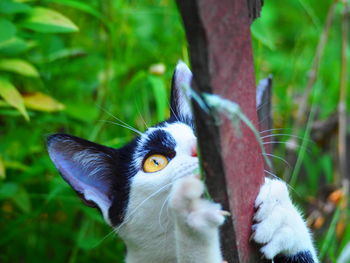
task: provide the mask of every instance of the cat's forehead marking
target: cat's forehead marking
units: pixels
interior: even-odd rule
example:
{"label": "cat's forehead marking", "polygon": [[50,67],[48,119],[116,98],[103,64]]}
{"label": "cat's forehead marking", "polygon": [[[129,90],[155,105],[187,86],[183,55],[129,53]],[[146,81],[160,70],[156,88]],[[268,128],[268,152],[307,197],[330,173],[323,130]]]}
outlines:
{"label": "cat's forehead marking", "polygon": [[167,123],[161,126],[149,128],[139,139],[134,154],[134,164],[136,168],[140,166],[145,155],[151,150],[157,151],[156,147],[165,147],[172,148],[177,154],[182,153],[186,153],[190,152],[191,148],[196,144],[196,138],[193,131],[191,127],[184,123],[180,122],[174,122],[170,123]]}
{"label": "cat's forehead marking", "polygon": [[[142,135],[138,145],[140,147],[144,146],[150,139],[150,138],[155,137],[154,134],[160,131],[164,131],[174,139],[176,143],[176,145],[181,145],[196,141],[196,138],[193,131],[191,127],[184,123],[180,122],[175,122],[171,123],[168,123],[163,126],[159,127],[152,127],[150,128]],[[167,137],[164,133],[164,140]]]}
{"label": "cat's forehead marking", "polygon": [[174,123],[168,124],[164,127],[162,129],[169,133],[174,139],[175,140],[177,145],[176,150],[176,151],[183,150],[189,150],[186,148],[190,147],[191,148],[195,143],[196,145],[196,137],[193,132],[192,128],[185,124],[180,122],[176,122]]}

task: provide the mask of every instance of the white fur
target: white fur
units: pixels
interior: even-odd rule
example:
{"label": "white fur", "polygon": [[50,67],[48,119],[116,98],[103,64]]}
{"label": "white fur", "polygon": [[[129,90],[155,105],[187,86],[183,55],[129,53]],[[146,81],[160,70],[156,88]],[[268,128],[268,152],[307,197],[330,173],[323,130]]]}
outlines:
{"label": "white fur", "polygon": [[264,184],[261,189],[255,202],[255,205],[258,209],[254,216],[254,219],[257,223],[253,227],[253,234],[252,236],[255,242],[262,245],[261,251],[265,256],[266,258],[271,259],[279,254],[290,255],[294,255],[300,252],[305,252],[309,251],[313,256],[315,263],[318,262],[310,234],[301,214],[291,202],[286,184],[282,181],[274,179],[274,180],[266,178]]}
{"label": "white fur", "polygon": [[[196,139],[191,128],[182,123],[174,123],[160,128],[150,128],[138,143],[140,149],[150,133],[155,129],[162,129],[170,133],[176,141],[176,155],[163,170],[152,173],[146,173],[141,169],[142,161],[140,155],[134,164],[139,166],[139,170],[132,180],[128,207],[122,224],[116,230],[126,243],[128,253],[126,259],[126,263],[207,263],[222,263],[219,238],[219,227],[224,221],[220,205],[211,202],[201,198],[204,188],[203,183],[193,175],[198,167],[198,158],[191,156],[191,150],[196,144]],[[278,180],[267,179],[256,200],[257,212],[254,217],[258,224],[253,226],[254,232],[253,237],[256,242],[262,245],[261,251],[267,258],[271,258],[280,253],[287,255],[293,255],[299,252],[310,251],[317,262],[315,251],[313,247],[310,235],[300,214],[291,202],[285,184]]]}
{"label": "white fur", "polygon": [[177,106],[178,114],[182,115],[177,117],[191,117],[192,113],[190,103],[190,96],[188,87],[192,86],[191,85],[192,77],[192,72],[184,62],[180,60],[177,64],[176,67],[174,75],[174,80],[175,92],[177,92],[178,100],[178,104]]}
{"label": "white fur", "polygon": [[85,170],[89,171],[87,176],[92,177],[100,175],[98,174],[103,174],[105,171],[110,169],[110,167],[106,167],[104,154],[100,152],[93,152],[89,149],[84,149],[86,150],[79,151],[75,153],[72,157],[72,160],[77,163],[79,163],[82,168],[83,166]]}
{"label": "white fur", "polygon": [[[128,250],[126,262],[130,263],[143,262],[161,263],[168,262],[180,263],[191,262],[203,262],[203,256],[207,255],[208,263],[221,262],[221,253],[219,248],[218,227],[223,221],[223,217],[219,212],[221,207],[208,201],[200,199],[204,187],[202,182],[197,179],[188,182],[184,179],[193,178],[194,173],[198,167],[198,158],[191,156],[192,148],[196,146],[196,139],[191,128],[183,123],[173,123],[161,128],[172,135],[176,142],[176,155],[163,170],[153,173],[146,173],[141,170],[132,178],[129,203],[124,222],[117,229],[120,235],[126,243]],[[196,189],[197,191],[190,202],[197,203],[193,209],[182,211],[178,205]],[[146,141],[146,137],[139,141],[139,146]],[[138,160],[136,164],[141,165],[142,161]],[[145,135],[149,134],[153,130],[148,130]],[[217,261],[210,260],[215,257]]]}
{"label": "white fur", "polygon": [[214,263],[222,263],[222,257],[220,249],[219,234],[218,228],[224,223],[224,217],[222,214],[220,205],[200,198],[204,191],[204,184],[197,177],[185,177],[176,182],[171,192],[170,199],[170,204],[175,220],[175,229],[176,251],[177,262],[191,262]]}

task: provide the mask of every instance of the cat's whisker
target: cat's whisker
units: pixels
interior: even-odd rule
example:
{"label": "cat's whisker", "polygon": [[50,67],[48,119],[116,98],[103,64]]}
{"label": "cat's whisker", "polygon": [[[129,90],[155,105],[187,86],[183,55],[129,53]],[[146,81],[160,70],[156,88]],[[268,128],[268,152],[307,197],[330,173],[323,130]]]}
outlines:
{"label": "cat's whisker", "polygon": [[266,105],[270,103],[269,101],[265,101],[265,102],[261,104],[256,108],[257,110],[258,111]]}
{"label": "cat's whisker", "polygon": [[274,128],[265,130],[259,132],[260,134],[274,131],[280,131],[289,130],[293,130],[290,128]]}
{"label": "cat's whisker", "polygon": [[270,156],[279,160],[280,160],[285,163],[288,167],[289,168],[291,169],[291,165],[283,158],[272,154],[266,153],[262,153],[263,155]]}
{"label": "cat's whisker", "polygon": [[[266,142],[262,143],[263,145],[274,144],[283,144],[287,145],[290,143],[287,141],[268,141],[270,142]],[[302,149],[307,149],[305,150],[309,152],[310,150],[306,147],[302,145],[298,144],[295,145]]]}
{"label": "cat's whisker", "polygon": [[141,113],[139,111],[139,114],[147,130],[148,128],[149,130],[149,127],[146,122]]}
{"label": "cat's whisker", "polygon": [[271,172],[265,169],[264,168],[264,172],[268,174],[276,179],[280,180],[280,178],[278,176]]}
{"label": "cat's whisker", "polygon": [[161,208],[160,211],[158,221],[160,226],[163,230],[165,229],[162,225],[161,218],[163,210],[165,206],[165,204],[166,206],[170,198],[170,193],[163,203]]}
{"label": "cat's whisker", "polygon": [[261,120],[259,120],[258,124],[260,125],[261,124],[267,120],[270,116],[269,115],[265,115]]}
{"label": "cat's whisker", "polygon": [[123,127],[132,131],[136,133],[141,136],[142,136],[142,133],[139,131],[129,126],[124,125],[120,123],[115,122],[106,120],[99,120],[103,122],[109,123]]}
{"label": "cat's whisker", "polygon": [[120,228],[128,222],[128,221],[137,210],[146,202],[153,197],[161,192],[166,188],[172,185],[175,182],[170,182],[159,189],[150,195],[134,208],[134,210],[130,212],[130,214],[126,217],[121,225],[116,228],[116,231],[119,231]]}
{"label": "cat's whisker", "polygon": [[175,117],[178,122],[180,122],[180,121],[177,115],[172,107],[170,103],[168,103],[170,110]]}
{"label": "cat's whisker", "polygon": [[115,233],[115,229],[111,229],[113,230],[111,231],[107,234],[101,239],[97,242],[96,243],[94,247],[97,247],[99,245],[105,240],[112,235],[116,234]]}
{"label": "cat's whisker", "polygon": [[136,131],[138,131],[138,133],[143,133],[140,131],[128,124],[123,121],[115,116],[111,113],[107,111],[107,110],[100,107],[102,111],[103,110],[106,113],[111,117],[118,121],[122,124],[129,128],[130,129]]}
{"label": "cat's whisker", "polygon": [[139,115],[141,118],[147,130],[148,128],[149,130],[149,127],[146,122],[141,113],[140,108],[139,108],[137,103],[135,103],[136,105],[137,110],[139,114]]}
{"label": "cat's whisker", "polygon": [[[265,169],[264,168],[264,172],[268,174],[274,178],[278,180],[284,181],[275,174]],[[289,183],[285,182],[288,188],[292,190],[294,192],[299,196],[300,196],[299,194]]]}
{"label": "cat's whisker", "polygon": [[[154,196],[159,193],[167,187],[170,186],[176,182],[170,182],[159,189],[155,192],[153,193],[140,203],[123,221],[119,226],[115,228],[101,239],[97,244],[101,243],[102,242],[111,235],[113,234],[117,234],[118,232],[121,228],[123,226],[130,220],[132,216],[144,203]],[[162,210],[166,204],[169,200],[170,199],[170,195],[168,195],[168,196],[165,200],[160,211],[160,214],[159,219],[160,217],[162,212]],[[167,206],[167,216],[168,214],[168,210],[169,206]],[[160,218],[159,220],[160,223]]]}
{"label": "cat's whisker", "polygon": [[290,134],[283,133],[279,133],[277,134],[273,134],[267,135],[260,137],[263,139],[272,137],[285,136],[286,136],[299,139],[301,140],[305,140],[311,143],[315,143],[311,140],[307,139],[303,137]]}

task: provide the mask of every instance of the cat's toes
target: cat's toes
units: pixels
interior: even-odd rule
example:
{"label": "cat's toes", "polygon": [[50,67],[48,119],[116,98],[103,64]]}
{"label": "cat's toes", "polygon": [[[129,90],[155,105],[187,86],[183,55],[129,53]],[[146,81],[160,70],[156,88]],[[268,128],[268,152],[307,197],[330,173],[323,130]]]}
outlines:
{"label": "cat's toes", "polygon": [[220,205],[201,198],[205,188],[203,183],[200,179],[190,176],[192,177],[186,177],[179,180],[174,185],[170,195],[170,206],[175,214],[175,216],[180,223],[195,229],[200,230],[208,228],[216,228],[224,222],[226,213],[222,210]]}
{"label": "cat's toes", "polygon": [[280,212],[284,212],[281,209],[277,208],[271,214],[267,216],[265,220],[258,222],[252,226],[253,234],[254,239],[256,243],[262,244],[269,243],[267,242],[271,241],[275,233],[281,226],[283,222],[283,216],[281,216]]}
{"label": "cat's toes", "polygon": [[201,200],[193,210],[188,216],[187,221],[188,225],[198,230],[207,228],[208,227],[212,228],[216,228],[224,223],[225,217],[220,205],[206,200]]}
{"label": "cat's toes", "polygon": [[185,212],[189,212],[193,210],[193,206],[198,202],[205,189],[204,185],[202,181],[196,177],[190,176],[191,177],[186,177],[178,180],[174,185],[170,194],[170,205],[172,209],[181,213]]}
{"label": "cat's toes", "polygon": [[261,247],[260,252],[268,259],[272,259],[276,256],[282,253],[280,252],[282,251],[288,251],[290,245],[286,238],[294,233],[290,230],[292,229],[284,228],[278,231],[271,240]]}
{"label": "cat's toes", "polygon": [[255,203],[257,210],[254,216],[255,223],[252,227],[252,239],[257,243],[262,245],[261,251],[267,259],[271,259],[278,255],[282,254],[288,256],[292,256],[302,252],[310,251],[315,255],[310,235],[306,226],[300,214],[291,201],[286,184],[279,180],[266,179],[265,183],[261,188]]}
{"label": "cat's toes", "polygon": [[260,209],[259,213],[255,214],[255,218],[254,219],[259,221],[259,217],[265,218],[264,217],[271,209],[276,204],[290,204],[291,202],[286,184],[280,180],[273,180],[265,177],[265,182],[261,188],[255,202],[255,207]]}

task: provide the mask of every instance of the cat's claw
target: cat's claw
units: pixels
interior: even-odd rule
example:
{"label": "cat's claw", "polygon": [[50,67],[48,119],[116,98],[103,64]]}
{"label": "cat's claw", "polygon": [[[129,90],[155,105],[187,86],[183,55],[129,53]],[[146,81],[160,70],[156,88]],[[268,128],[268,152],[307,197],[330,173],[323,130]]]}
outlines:
{"label": "cat's claw", "polygon": [[228,212],[222,210],[220,205],[201,198],[205,188],[203,182],[198,178],[194,176],[186,177],[177,181],[173,187],[170,199],[170,206],[174,212],[178,220],[184,224],[200,231],[210,228],[217,228],[222,225]]}
{"label": "cat's claw", "polygon": [[230,212],[225,210],[221,210],[220,213],[224,216],[231,216],[231,213]]}
{"label": "cat's claw", "polygon": [[261,251],[267,259],[272,259],[277,255],[293,256],[299,253],[310,252],[315,259],[316,257],[308,229],[299,212],[294,206],[291,201],[286,184],[282,181],[278,180],[274,180],[266,178],[264,184],[261,188],[255,202],[255,206],[257,210],[254,216],[254,221],[256,222],[252,227],[253,234],[251,235],[251,239],[257,243],[262,245]]}

